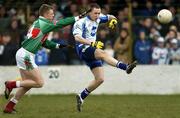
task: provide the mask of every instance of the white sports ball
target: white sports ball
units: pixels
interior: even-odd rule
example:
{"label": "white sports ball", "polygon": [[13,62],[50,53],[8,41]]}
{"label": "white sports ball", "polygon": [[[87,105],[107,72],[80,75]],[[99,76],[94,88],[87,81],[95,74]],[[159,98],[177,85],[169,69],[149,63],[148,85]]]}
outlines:
{"label": "white sports ball", "polygon": [[173,17],[171,12],[172,11],[170,11],[166,9],[163,9],[159,11],[158,14],[157,19],[158,17],[159,22],[165,24],[170,22],[170,20],[171,22]]}

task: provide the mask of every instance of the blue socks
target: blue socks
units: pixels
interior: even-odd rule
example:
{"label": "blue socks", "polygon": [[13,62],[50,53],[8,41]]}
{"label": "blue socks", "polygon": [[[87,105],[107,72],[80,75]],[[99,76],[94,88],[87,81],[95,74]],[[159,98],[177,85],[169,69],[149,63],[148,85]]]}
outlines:
{"label": "blue socks", "polygon": [[86,87],[81,93],[80,95],[83,100],[89,95],[90,91],[86,90],[88,89]]}
{"label": "blue socks", "polygon": [[116,64],[116,67],[122,69],[122,70],[126,70],[127,66],[128,65],[120,61]]}

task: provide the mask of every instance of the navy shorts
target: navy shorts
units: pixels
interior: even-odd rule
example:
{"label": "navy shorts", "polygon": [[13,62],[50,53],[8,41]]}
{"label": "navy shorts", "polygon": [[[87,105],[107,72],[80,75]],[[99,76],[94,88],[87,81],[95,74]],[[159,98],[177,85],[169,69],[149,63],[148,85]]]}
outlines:
{"label": "navy shorts", "polygon": [[95,53],[96,48],[90,46],[86,48],[84,45],[79,46],[77,45],[76,44],[76,49],[77,53],[81,60],[85,61],[85,63],[89,66],[91,70],[96,67],[100,67],[104,64],[102,64],[102,60],[99,60],[95,59],[94,53]]}

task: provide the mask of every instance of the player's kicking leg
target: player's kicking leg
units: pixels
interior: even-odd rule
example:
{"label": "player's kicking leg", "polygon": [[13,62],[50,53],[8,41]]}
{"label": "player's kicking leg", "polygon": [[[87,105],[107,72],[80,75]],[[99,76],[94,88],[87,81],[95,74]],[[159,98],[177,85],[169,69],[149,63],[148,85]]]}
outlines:
{"label": "player's kicking leg", "polygon": [[104,51],[100,49],[96,49],[95,54],[95,58],[98,59],[104,60],[106,63],[112,66],[116,67],[125,71],[126,71],[127,74],[130,74],[135,67],[136,67],[137,63],[135,60],[134,62],[130,64],[126,64],[122,62],[117,60],[109,55]]}
{"label": "player's kicking leg", "polygon": [[126,71],[128,75],[129,74],[130,74],[135,67],[136,67],[137,63],[137,61],[135,61],[132,63],[127,65]]}

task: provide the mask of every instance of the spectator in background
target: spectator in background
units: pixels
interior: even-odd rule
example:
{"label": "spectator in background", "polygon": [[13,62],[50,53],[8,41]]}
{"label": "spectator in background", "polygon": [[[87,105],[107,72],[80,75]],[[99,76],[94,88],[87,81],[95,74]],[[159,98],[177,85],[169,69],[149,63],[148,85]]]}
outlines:
{"label": "spectator in background", "polygon": [[113,41],[112,36],[110,39],[109,35],[109,31],[108,28],[103,25],[104,26],[101,25],[98,32],[97,37],[98,40],[103,42],[105,45],[105,43],[110,41],[112,45]]}
{"label": "spectator in background", "polygon": [[139,7],[139,3],[135,0],[133,0],[132,3],[132,10],[133,8],[132,13],[134,16],[139,16],[140,15],[140,11],[138,7]]}
{"label": "spectator in background", "polygon": [[47,65],[48,63],[48,53],[46,49],[44,48],[42,48],[39,50],[38,51],[35,55],[35,63],[38,65]]}
{"label": "spectator in background", "polygon": [[89,8],[89,2],[90,4],[89,0],[81,0],[79,8],[80,12],[81,13],[85,11]]}
{"label": "spectator in background", "polygon": [[176,40],[177,36],[177,32],[173,29],[170,29],[165,38],[166,43],[166,47],[169,48],[171,47],[171,40],[175,38]]}
{"label": "spectator in background", "polygon": [[122,23],[121,29],[122,28],[127,29],[127,31],[130,27],[130,24],[128,20],[124,20]]}
{"label": "spectator in background", "polygon": [[130,58],[132,57],[131,54],[131,50],[130,50],[132,45],[131,44],[132,41],[131,40],[129,36],[128,30],[124,28],[125,29],[121,29],[119,33],[119,36],[116,40],[114,45],[115,57],[118,61],[122,61],[126,63],[130,63],[132,59]]}
{"label": "spectator in background", "polygon": [[152,48],[155,46],[157,46],[157,41],[160,36],[161,38],[161,35],[159,31],[154,27],[153,26],[150,30],[150,32],[149,37],[152,43]]}
{"label": "spectator in background", "polygon": [[151,18],[147,18],[143,21],[142,28],[139,30],[143,29],[147,35],[148,33],[149,35],[150,31],[151,26],[152,28],[153,22]]}
{"label": "spectator in background", "polygon": [[149,36],[151,27],[153,27],[153,23],[152,19],[148,17],[149,18],[146,18],[142,20],[143,19],[138,20],[138,24],[136,20],[135,22],[136,22],[133,26],[133,28],[132,26],[135,35],[135,39],[139,38],[138,35],[135,34],[139,34],[139,31],[140,33],[143,29],[146,35],[147,33],[148,38]]}
{"label": "spectator in background", "polygon": [[157,13],[156,8],[153,7],[152,1],[148,0],[146,2],[146,7],[143,11],[142,9],[142,14],[140,15],[147,16],[155,16]]}
{"label": "spectator in background", "polygon": [[[67,59],[67,48],[65,48],[60,50],[56,49],[52,49],[50,52],[49,57],[49,63],[50,65],[61,64],[66,64],[69,62],[66,62],[70,60]],[[65,43],[61,36],[62,34],[62,32],[53,32],[52,37],[52,41],[57,43],[61,43],[61,44]]]}
{"label": "spectator in background", "polygon": [[70,5],[71,7],[72,1],[70,0],[68,0],[65,6],[64,7],[63,12],[62,12],[64,17],[66,17],[71,16],[70,9]]}
{"label": "spectator in background", "polygon": [[78,15],[78,8],[77,4],[73,3],[70,5],[70,13],[73,15]]}
{"label": "spectator in background", "polygon": [[111,10],[111,8],[109,4],[106,4],[102,7],[105,9],[106,13],[106,14],[110,14]]}
{"label": "spectator in background", "polygon": [[58,19],[63,18],[63,14],[59,11],[58,12],[58,8],[56,4],[57,3],[52,3],[52,6],[55,14],[54,19],[56,20],[60,20]]}
{"label": "spectator in background", "polygon": [[128,6],[124,7],[123,12],[124,17],[125,17],[127,20],[130,12],[128,7],[126,7]]}
{"label": "spectator in background", "polygon": [[118,28],[120,29],[122,25],[122,21],[124,21],[125,17],[124,18],[124,14],[122,10],[119,10],[118,13],[117,17],[118,23]]}
{"label": "spectator in background", "polygon": [[8,17],[6,10],[6,8],[0,4],[0,18],[4,18]]}
{"label": "spectator in background", "polygon": [[170,57],[170,64],[174,65],[179,64],[180,64],[180,47],[178,47],[178,43],[177,39],[172,39],[171,42],[171,46],[169,54],[170,55],[169,59]]}
{"label": "spectator in background", "polygon": [[10,21],[10,17],[8,15],[5,7],[0,4],[0,31],[3,32],[4,32],[4,28],[5,30],[8,26]]}
{"label": "spectator in background", "polygon": [[152,24],[155,29],[161,32],[162,30],[162,25],[156,20],[154,20],[153,24]]}
{"label": "spectator in background", "polygon": [[136,40],[134,50],[134,54],[135,58],[139,64],[150,64],[151,60],[151,42],[146,38],[145,31],[141,30],[143,31],[140,31],[139,38],[141,39]]}
{"label": "spectator in background", "polygon": [[19,24],[17,20],[12,20],[10,26],[9,30],[10,34],[10,35],[12,38],[11,42],[15,45],[19,46],[21,38],[21,34]]}
{"label": "spectator in background", "polygon": [[15,44],[11,43],[11,36],[7,33],[3,33],[2,36],[2,45],[0,47],[0,59],[1,57],[0,65],[14,65],[16,64],[15,57],[16,52],[18,48],[17,47]]}
{"label": "spectator in background", "polygon": [[36,19],[36,15],[33,13],[31,13],[29,17],[27,27],[30,27],[32,24]]}
{"label": "spectator in background", "polygon": [[155,43],[157,42],[157,40],[161,35],[159,31],[154,27],[151,27],[150,30],[149,38]]}
{"label": "spectator in background", "polygon": [[107,41],[105,44],[105,48],[104,51],[112,57],[114,57],[114,52],[113,47],[111,41]]}
{"label": "spectator in background", "polygon": [[162,5],[163,3],[165,7],[167,7],[171,6],[172,3],[173,5],[173,0],[162,0]]}
{"label": "spectator in background", "polygon": [[157,40],[157,45],[158,46],[154,47],[152,54],[152,64],[159,64],[157,65],[164,64],[168,64],[169,63],[168,60],[168,50],[165,46],[165,42],[163,37],[159,37]]}
{"label": "spectator in background", "polygon": [[20,22],[21,25],[26,25],[25,14],[23,9],[19,9],[17,12],[17,18]]}
{"label": "spectator in background", "polygon": [[[172,24],[169,28],[169,30],[172,30],[176,32],[176,38],[178,42],[178,47],[180,47],[180,33],[177,28],[177,26],[173,25]],[[175,36],[174,35],[174,37],[175,37]]]}

